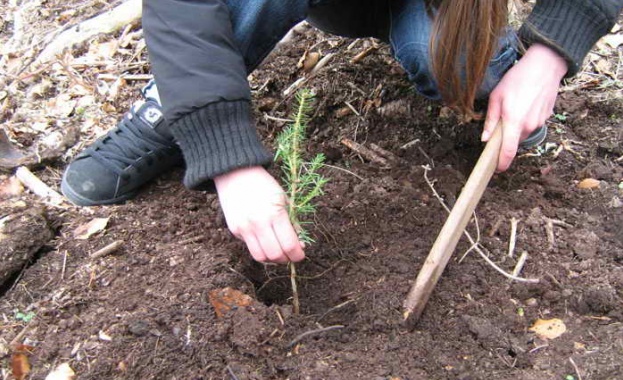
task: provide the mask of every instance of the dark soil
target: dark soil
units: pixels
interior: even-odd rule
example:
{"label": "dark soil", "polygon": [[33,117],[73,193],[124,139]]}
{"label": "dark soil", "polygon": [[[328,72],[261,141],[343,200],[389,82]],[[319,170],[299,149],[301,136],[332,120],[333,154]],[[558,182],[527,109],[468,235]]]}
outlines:
{"label": "dark soil", "polygon": [[[26,328],[20,341],[35,347],[30,358],[33,379],[41,379],[58,364],[68,362],[81,379],[561,379],[623,379],[623,189],[622,115],[620,102],[593,102],[583,94],[568,92],[562,96],[555,112],[566,115],[565,121],[552,120],[548,142],[571,149],[523,152],[508,172],[494,176],[477,210],[481,243],[498,265],[511,273],[521,252],[529,255],[521,276],[540,279],[537,285],[507,280],[472,251],[459,263],[470,244],[462,240],[436,288],[415,331],[406,331],[402,325],[402,303],[447,215],[425,181],[425,165],[432,169],[426,174],[445,201],[452,205],[481,151],[479,122],[461,124],[440,105],[417,96],[385,47],[355,65],[348,61],[365,48],[365,40],[348,49],[351,42],[306,30],[275,52],[252,77],[258,129],[269,147],[282,126],[292,99],[282,92],[303,74],[295,65],[307,47],[335,55],[327,66],[303,85],[316,91],[316,111],[310,126],[309,156],[322,151],[328,158],[326,194],[319,201],[311,232],[317,242],[306,249],[308,259],[298,266],[302,314],[292,315],[287,267],[254,263],[242,244],[229,234],[215,194],[189,191],[181,185],[182,169],[165,175],[125,205],[85,209],[47,207],[46,217],[58,235],[5,292],[0,301],[3,318],[0,345],[6,345]],[[230,287],[253,297],[251,305],[235,308],[218,319],[208,297],[211,291]],[[400,157],[389,169],[366,161],[340,143],[344,136],[365,145],[375,144]],[[544,341],[528,330],[537,319],[561,318],[568,330],[558,338]],[[111,217],[106,230],[86,240],[75,240],[73,230],[96,217]],[[120,251],[97,260],[89,257],[94,251],[116,240],[125,241]],[[519,219],[515,257],[508,257],[511,217]],[[580,189],[577,184],[586,177],[600,180],[598,188]],[[37,313],[30,323],[14,320],[16,311]],[[45,170],[37,174],[58,187],[58,177]],[[116,106],[119,118],[135,96]],[[22,196],[30,208],[40,203],[35,196]],[[306,332],[336,325],[342,326],[300,337]]]}

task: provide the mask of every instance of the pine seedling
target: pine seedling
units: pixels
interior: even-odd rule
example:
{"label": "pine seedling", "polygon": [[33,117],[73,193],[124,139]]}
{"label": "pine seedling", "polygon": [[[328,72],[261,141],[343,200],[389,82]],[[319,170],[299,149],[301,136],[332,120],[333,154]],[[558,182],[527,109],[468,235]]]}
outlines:
{"label": "pine seedling", "polygon": [[[282,179],[285,184],[288,201],[288,212],[290,220],[297,230],[299,239],[307,245],[314,242],[304,225],[311,223],[302,219],[306,216],[311,216],[315,211],[314,198],[323,194],[323,186],[329,181],[317,172],[323,165],[325,158],[323,154],[318,154],[309,162],[304,161],[302,153],[305,140],[305,131],[313,109],[313,94],[310,90],[304,89],[297,93],[296,100],[291,122],[277,137],[277,149],[275,160],[280,162],[283,173]],[[296,269],[294,263],[289,263],[290,275],[293,294],[293,307],[296,314],[300,313],[300,308],[296,278]]]}

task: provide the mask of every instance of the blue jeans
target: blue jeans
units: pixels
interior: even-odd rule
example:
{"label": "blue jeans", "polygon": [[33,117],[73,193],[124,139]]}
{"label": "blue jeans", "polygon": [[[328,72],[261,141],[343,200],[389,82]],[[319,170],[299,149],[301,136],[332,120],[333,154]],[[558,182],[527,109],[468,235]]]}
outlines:
{"label": "blue jeans", "polygon": [[[439,99],[440,96],[429,66],[429,53],[428,44],[432,23],[426,12],[423,0],[230,0],[226,0],[232,21],[235,38],[244,57],[248,72],[252,72],[293,26],[307,18],[310,23],[327,32],[348,37],[376,37],[390,44],[395,58],[402,65],[418,92],[431,99]],[[518,40],[514,31],[509,29],[506,35],[501,39],[499,49],[490,63],[485,79],[479,91],[479,97],[485,97],[490,93],[506,71],[512,66],[518,56],[517,50]]]}

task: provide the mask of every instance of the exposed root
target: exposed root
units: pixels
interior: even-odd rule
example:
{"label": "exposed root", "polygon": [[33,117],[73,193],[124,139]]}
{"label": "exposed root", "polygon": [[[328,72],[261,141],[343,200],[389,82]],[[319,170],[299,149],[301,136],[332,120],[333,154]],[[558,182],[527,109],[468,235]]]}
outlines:
{"label": "exposed root", "polygon": [[[526,278],[516,276],[507,272],[494,263],[488,256],[484,251],[484,247],[480,245],[479,241],[475,241],[469,233],[465,229],[464,234],[472,245],[469,249],[475,251],[495,270],[504,276],[512,280],[520,282],[533,283],[538,283],[540,279]],[[449,213],[452,212],[445,203],[439,194],[434,187],[433,184],[428,177],[427,174],[430,169],[431,168],[427,166],[423,166],[424,170],[424,177],[426,182],[437,199],[445,210]]]}

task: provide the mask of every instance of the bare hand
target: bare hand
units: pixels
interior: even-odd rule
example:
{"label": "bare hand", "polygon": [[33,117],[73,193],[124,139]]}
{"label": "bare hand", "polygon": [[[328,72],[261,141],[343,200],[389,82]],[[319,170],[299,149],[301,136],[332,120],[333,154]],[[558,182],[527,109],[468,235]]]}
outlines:
{"label": "bare hand", "polygon": [[245,242],[251,254],[256,261],[282,263],[302,261],[305,256],[295,230],[290,222],[286,208],[286,198],[283,190],[274,178],[262,167],[250,167],[238,169],[215,178],[214,180],[228,227],[235,236]]}
{"label": "bare hand", "polygon": [[503,140],[497,170],[501,172],[507,170],[515,157],[519,143],[529,136],[532,132],[544,124],[553,112],[558,89],[560,82],[568,70],[567,63],[560,55],[545,45],[539,44],[534,44],[527,50],[525,55],[503,77],[490,96],[487,115],[482,136],[482,141],[488,141],[492,134],[495,127],[500,119],[504,123]]}

